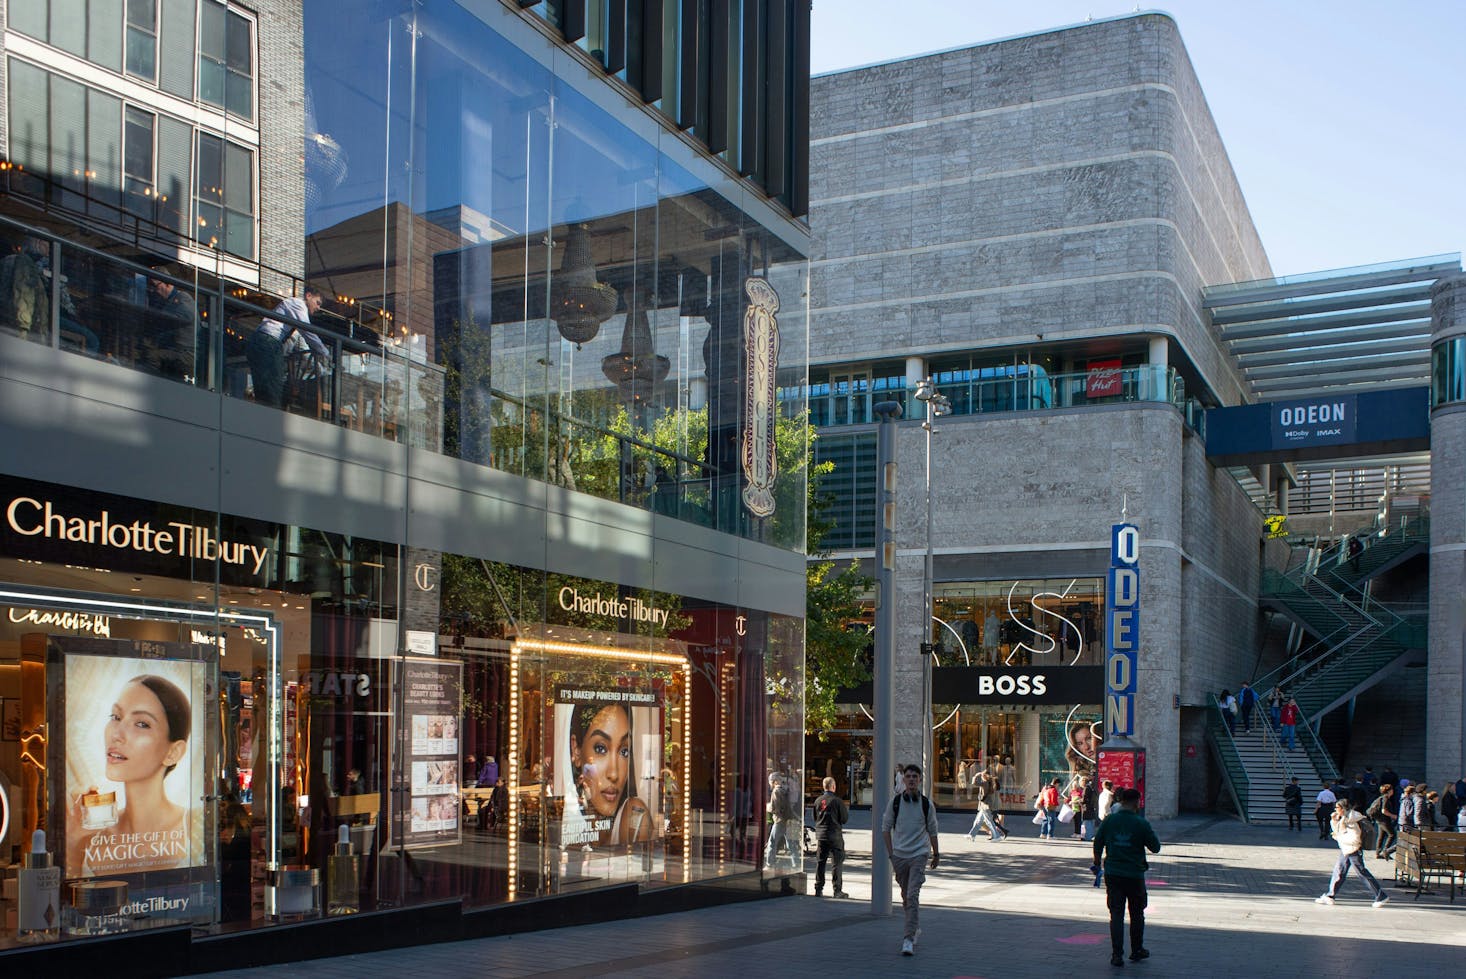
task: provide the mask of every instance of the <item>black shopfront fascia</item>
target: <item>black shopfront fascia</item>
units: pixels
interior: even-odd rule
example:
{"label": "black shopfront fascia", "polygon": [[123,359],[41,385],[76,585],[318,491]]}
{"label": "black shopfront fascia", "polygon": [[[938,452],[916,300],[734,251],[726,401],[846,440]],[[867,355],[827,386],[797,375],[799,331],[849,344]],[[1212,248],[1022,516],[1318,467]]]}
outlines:
{"label": "black shopfront fascia", "polygon": [[[1011,707],[1064,706],[1104,703],[1104,669],[1099,666],[1069,666],[1057,664],[1052,666],[1039,666],[1004,668],[967,666],[937,667],[932,668],[932,701],[937,704],[996,705]],[[843,703],[869,703],[872,696],[872,685],[868,682],[857,687],[841,691],[837,699]]]}
{"label": "black shopfront fascia", "polygon": [[[339,535],[312,532],[312,553],[286,553],[291,540],[285,525],[160,502],[147,501],[80,488],[0,474],[0,556],[159,577],[214,582],[229,586],[308,592],[339,592],[340,562],[348,553],[383,570],[383,580],[395,581],[396,547],[359,538],[349,541]],[[295,563],[302,580],[287,581],[288,556],[304,559]],[[362,576],[357,587],[375,588],[376,575]]]}

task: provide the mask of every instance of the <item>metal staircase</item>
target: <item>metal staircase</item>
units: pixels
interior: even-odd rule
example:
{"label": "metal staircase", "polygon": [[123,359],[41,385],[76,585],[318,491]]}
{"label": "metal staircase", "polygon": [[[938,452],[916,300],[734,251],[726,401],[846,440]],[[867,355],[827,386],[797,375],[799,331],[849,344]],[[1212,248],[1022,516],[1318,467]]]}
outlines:
{"label": "metal staircase", "polygon": [[1243,730],[1239,723],[1235,730],[1229,730],[1214,697],[1209,697],[1209,733],[1214,752],[1227,775],[1226,786],[1235,810],[1245,822],[1267,824],[1287,822],[1282,790],[1292,777],[1298,777],[1305,799],[1312,799],[1322,781],[1338,776],[1329,760],[1321,769],[1301,736],[1292,752],[1283,747],[1271,725],[1265,706],[1259,703],[1253,713],[1251,730]]}
{"label": "metal staircase", "polygon": [[[1250,732],[1230,732],[1214,697],[1209,697],[1208,737],[1225,777],[1226,787],[1239,816],[1250,822],[1286,822],[1281,787],[1296,774],[1308,800],[1323,781],[1338,777],[1335,761],[1316,735],[1318,720],[1403,667],[1425,661],[1426,630],[1424,621],[1404,617],[1370,599],[1370,581],[1424,551],[1428,544],[1428,521],[1419,518],[1382,536],[1375,532],[1357,562],[1349,559],[1344,538],[1324,548],[1309,547],[1302,561],[1286,572],[1264,571],[1260,602],[1297,626],[1311,640],[1278,668],[1253,682],[1259,698]],[[1296,699],[1303,717],[1296,728],[1297,749],[1284,751],[1269,723],[1265,699],[1276,686]]]}
{"label": "metal staircase", "polygon": [[1404,523],[1383,536],[1373,533],[1362,537],[1366,546],[1356,562],[1348,557],[1347,538],[1319,552],[1316,562],[1316,575],[1328,585],[1341,593],[1363,592],[1370,581],[1411,559],[1429,551],[1429,517],[1420,517]]}

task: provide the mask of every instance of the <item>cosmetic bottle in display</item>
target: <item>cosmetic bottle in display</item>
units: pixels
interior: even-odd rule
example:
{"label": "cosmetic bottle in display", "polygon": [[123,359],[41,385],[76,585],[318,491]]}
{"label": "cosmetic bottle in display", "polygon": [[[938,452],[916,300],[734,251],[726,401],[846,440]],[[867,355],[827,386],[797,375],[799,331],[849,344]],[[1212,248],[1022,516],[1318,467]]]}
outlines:
{"label": "cosmetic bottle in display", "polygon": [[327,915],[340,915],[356,913],[360,910],[359,887],[360,858],[353,853],[348,824],[342,824],[338,829],[338,838],[332,854],[328,856],[327,879]]}
{"label": "cosmetic bottle in display", "polygon": [[61,869],[55,865],[46,849],[46,833],[38,829],[33,833],[30,853],[26,853],[18,873],[18,939],[23,942],[42,942],[59,938],[61,917],[60,896]]}

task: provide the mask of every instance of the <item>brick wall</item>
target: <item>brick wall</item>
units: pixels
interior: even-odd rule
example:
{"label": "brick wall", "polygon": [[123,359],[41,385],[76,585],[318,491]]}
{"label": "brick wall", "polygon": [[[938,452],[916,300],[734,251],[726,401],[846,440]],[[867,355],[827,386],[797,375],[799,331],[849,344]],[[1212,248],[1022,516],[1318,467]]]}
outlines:
{"label": "brick wall", "polygon": [[[258,165],[260,181],[260,260],[288,276],[305,276],[304,248],[305,228],[305,176],[304,172],[305,104],[303,15],[299,0],[261,0],[253,7],[258,11],[260,151]],[[266,273],[262,278],[261,288],[285,295],[292,293],[288,277]]]}

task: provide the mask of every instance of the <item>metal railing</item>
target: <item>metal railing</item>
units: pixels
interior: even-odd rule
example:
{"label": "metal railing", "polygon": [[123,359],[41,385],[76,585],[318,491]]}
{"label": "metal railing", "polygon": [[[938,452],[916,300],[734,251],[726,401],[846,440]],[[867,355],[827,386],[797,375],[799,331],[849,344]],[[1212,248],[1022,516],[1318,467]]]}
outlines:
{"label": "metal railing", "polygon": [[[238,398],[252,398],[285,410],[393,439],[437,448],[440,444],[441,370],[349,318],[323,314],[309,322],[275,311],[280,300],[229,280],[201,275],[190,280],[0,217],[0,240],[9,239],[0,264],[0,282],[8,292],[0,299],[0,327],[26,340]],[[281,366],[278,391],[262,391],[251,342],[265,323],[279,323]]]}
{"label": "metal railing", "polygon": [[1248,821],[1248,800],[1250,784],[1247,772],[1231,730],[1222,714],[1220,705],[1214,694],[1207,694],[1209,732],[1212,745],[1225,776],[1223,781],[1243,821]]}
{"label": "metal railing", "polygon": [[[461,409],[448,432],[444,417],[453,368],[425,361],[423,348],[393,343],[362,321],[321,311],[305,321],[276,310],[282,299],[202,271],[191,279],[68,240],[0,215],[0,283],[9,293],[0,298],[0,330],[28,341],[421,448],[632,505],[705,526],[732,526],[738,515],[718,512],[734,496],[706,461],[666,450],[638,436],[549,407],[547,395],[538,405],[494,388],[485,391],[471,414]],[[256,335],[266,326],[279,338],[280,376],[269,380]]]}

